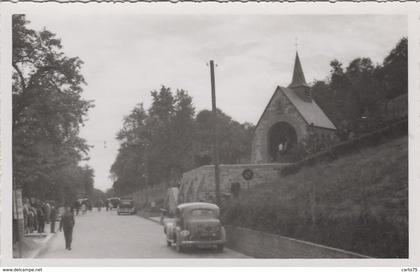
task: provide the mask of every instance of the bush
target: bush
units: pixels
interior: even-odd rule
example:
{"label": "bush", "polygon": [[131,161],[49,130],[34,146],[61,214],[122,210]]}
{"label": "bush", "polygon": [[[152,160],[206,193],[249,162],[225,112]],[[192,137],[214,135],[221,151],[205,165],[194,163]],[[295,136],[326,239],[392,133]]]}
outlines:
{"label": "bush", "polygon": [[284,167],[280,173],[284,176],[294,174],[300,171],[302,167],[315,165],[321,162],[331,162],[339,158],[353,153],[358,152],[370,147],[374,147],[385,143],[391,140],[408,134],[408,120],[404,118],[379,129],[354,139],[348,140],[335,145],[328,149],[324,150],[312,155],[309,155],[304,159],[292,165]]}
{"label": "bush", "polygon": [[361,148],[361,152],[346,157],[340,158],[330,163],[324,162],[315,166],[304,168],[298,173],[280,178],[279,182],[262,184],[249,191],[244,192],[239,199],[234,200],[223,207],[222,220],[227,224],[235,225],[309,241],[356,252],[374,257],[397,258],[408,257],[408,137],[404,137],[374,148]]}

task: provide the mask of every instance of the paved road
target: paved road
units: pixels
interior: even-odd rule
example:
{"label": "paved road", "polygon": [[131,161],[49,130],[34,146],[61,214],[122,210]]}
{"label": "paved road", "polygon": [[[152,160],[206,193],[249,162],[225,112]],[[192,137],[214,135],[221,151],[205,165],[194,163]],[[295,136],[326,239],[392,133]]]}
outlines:
{"label": "paved road", "polygon": [[106,211],[104,210],[100,212],[93,211],[83,215],[76,216],[76,222],[74,231],[72,249],[71,251],[65,250],[64,236],[62,232],[58,232],[51,240],[48,249],[39,257],[44,258],[246,258],[247,256],[226,248],[222,254],[209,249],[190,250],[184,253],[180,253],[176,252],[175,248],[166,246],[165,238],[162,226],[150,220],[134,215],[122,215],[118,216],[115,211]]}

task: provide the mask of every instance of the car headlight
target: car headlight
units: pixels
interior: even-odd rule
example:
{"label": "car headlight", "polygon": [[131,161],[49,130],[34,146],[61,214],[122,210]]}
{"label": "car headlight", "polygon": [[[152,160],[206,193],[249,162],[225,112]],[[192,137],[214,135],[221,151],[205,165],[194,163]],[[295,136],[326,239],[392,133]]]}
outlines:
{"label": "car headlight", "polygon": [[187,230],[184,230],[180,232],[181,235],[185,237],[189,235],[191,233]]}

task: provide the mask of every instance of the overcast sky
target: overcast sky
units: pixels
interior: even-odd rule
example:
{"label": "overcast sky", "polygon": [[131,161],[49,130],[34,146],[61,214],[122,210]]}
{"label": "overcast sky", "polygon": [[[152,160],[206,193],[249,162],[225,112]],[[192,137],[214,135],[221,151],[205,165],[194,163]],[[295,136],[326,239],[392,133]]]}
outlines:
{"label": "overcast sky", "polygon": [[113,186],[109,176],[109,170],[116,157],[119,145],[114,136],[121,127],[123,118],[138,103],[143,101],[147,109],[150,104],[150,91],[164,85],[175,89],[186,89],[192,97],[197,111],[211,107],[209,67],[205,65],[211,58],[217,63],[216,76],[217,106],[238,121],[256,123],[277,85],[286,86],[291,82],[295,50],[295,39],[298,38],[298,49],[307,82],[324,79],[329,75],[329,62],[335,58],[346,65],[355,57],[369,57],[375,62],[380,63],[402,36],[407,36],[407,22],[404,16],[337,16],[229,15],[77,15],[43,15],[27,14],[31,28],[39,30],[45,27],[62,38],[63,50],[69,57],[78,56],[85,62],[82,71],[88,84],[83,97],[94,100],[95,106],[90,112],[81,134],[92,146],[89,163],[95,170],[95,187],[104,190]]}

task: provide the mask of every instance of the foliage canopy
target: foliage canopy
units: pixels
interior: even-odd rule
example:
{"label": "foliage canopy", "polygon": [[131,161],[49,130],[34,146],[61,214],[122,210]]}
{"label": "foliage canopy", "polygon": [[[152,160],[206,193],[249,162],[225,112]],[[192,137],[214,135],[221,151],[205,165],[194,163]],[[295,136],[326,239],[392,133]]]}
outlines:
{"label": "foliage canopy", "polygon": [[80,128],[83,124],[88,111],[93,106],[92,101],[87,101],[81,97],[83,90],[82,86],[86,83],[81,72],[82,61],[77,57],[67,57],[62,50],[61,40],[53,33],[45,29],[38,31],[28,28],[28,22],[24,15],[13,15],[12,93],[13,115],[13,170],[14,180],[17,186],[22,187],[25,196],[64,201],[69,201],[80,193],[90,193],[93,189],[93,169],[88,166],[79,166],[80,162],[86,158],[89,147],[84,140],[78,136]]}

